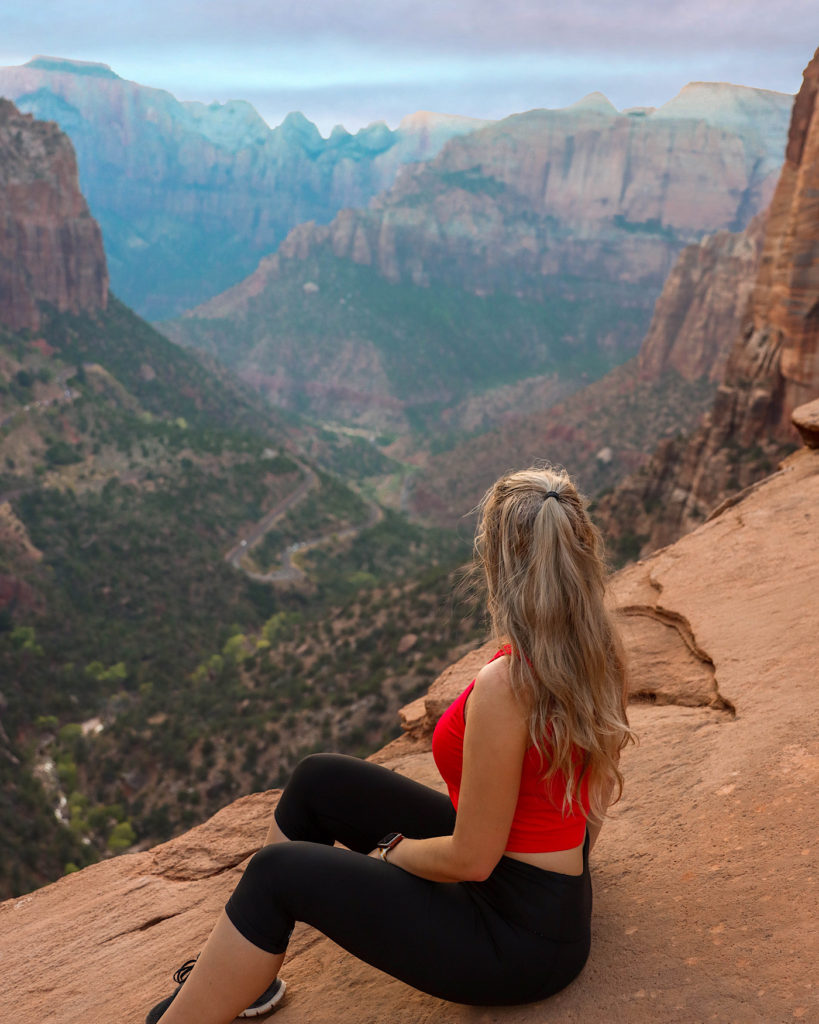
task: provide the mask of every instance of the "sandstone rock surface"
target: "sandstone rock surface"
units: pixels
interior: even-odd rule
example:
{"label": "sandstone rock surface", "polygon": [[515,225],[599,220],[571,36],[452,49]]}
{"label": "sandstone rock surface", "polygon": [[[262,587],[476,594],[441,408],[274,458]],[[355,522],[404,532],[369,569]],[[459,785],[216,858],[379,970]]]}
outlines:
{"label": "sandstone rock surface", "polygon": [[[276,1024],[366,1024],[395,1019],[422,1024],[572,1024],[590,1020],[624,1024],[757,1023],[819,1019],[816,846],[819,829],[819,683],[815,599],[819,582],[819,452],[803,448],[784,468],[695,532],[614,577],[610,598],[626,620],[636,691],[630,714],[641,743],[624,754],[626,789],[592,856],[595,897],[593,952],[583,974],[568,989],[545,1003],[511,1008],[466,1008],[430,998],[369,968],[305,926],[297,926],[285,972],[290,987]],[[243,863],[261,840],[278,792],[243,797],[200,827],[156,849],[109,860],[0,907],[0,1018],[13,1024],[100,1024],[108,1020],[141,1021],[148,1005],[172,989],[171,970],[199,949],[215,916],[238,878]],[[422,703],[405,714],[411,730],[375,758],[422,781],[435,781],[428,735],[438,709],[471,680],[486,651],[473,653],[442,676]]]}
{"label": "sandstone rock surface", "polygon": [[100,231],[79,189],[76,162],[71,143],[54,124],[34,121],[31,116],[22,114],[9,102],[0,98],[0,323],[14,330],[39,327],[38,302],[47,302],[61,312],[81,312],[106,307],[108,290],[108,275]]}
{"label": "sandstone rock surface", "polygon": [[726,362],[753,285],[759,260],[765,223],[765,216],[760,213],[742,233],[720,232],[684,249],[668,276],[655,306],[650,328],[642,344],[638,358],[639,374],[644,379],[655,379],[672,369],[689,381],[704,377],[716,383],[722,380]]}
{"label": "sandstone rock surface", "polygon": [[800,434],[805,445],[810,448],[819,448],[819,399],[801,406],[794,410],[792,417],[793,422]]}

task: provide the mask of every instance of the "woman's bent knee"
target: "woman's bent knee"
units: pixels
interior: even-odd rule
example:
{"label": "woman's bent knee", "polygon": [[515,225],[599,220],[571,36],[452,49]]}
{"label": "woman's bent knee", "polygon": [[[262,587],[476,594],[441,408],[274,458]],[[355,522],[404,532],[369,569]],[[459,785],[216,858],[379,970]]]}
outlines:
{"label": "woman's bent knee", "polygon": [[296,874],[305,867],[299,855],[298,844],[282,843],[265,846],[252,857],[225,908],[228,917],[240,933],[256,946],[270,953],[282,953],[286,948],[294,922],[286,904],[285,894],[294,886]]}
{"label": "woman's bent knee", "polygon": [[339,763],[343,764],[347,759],[341,755],[330,753],[314,753],[303,758],[296,766],[287,785],[288,789],[294,782],[297,786],[306,785],[325,779],[331,774],[335,774],[339,769]]}
{"label": "woman's bent knee", "polygon": [[349,759],[336,754],[312,754],[300,761],[294,770],[282,794],[275,816],[280,831],[290,840],[304,840],[331,846],[336,838],[330,831],[321,808],[327,803],[328,797]]}

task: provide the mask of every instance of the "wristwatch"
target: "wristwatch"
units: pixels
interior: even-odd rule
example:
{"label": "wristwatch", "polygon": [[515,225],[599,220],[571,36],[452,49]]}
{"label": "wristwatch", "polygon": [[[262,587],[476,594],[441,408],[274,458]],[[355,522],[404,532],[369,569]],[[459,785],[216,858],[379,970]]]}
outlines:
{"label": "wristwatch", "polygon": [[386,835],[377,843],[377,847],[380,851],[380,856],[383,861],[387,862],[387,854],[404,839],[404,835],[397,832],[391,832]]}

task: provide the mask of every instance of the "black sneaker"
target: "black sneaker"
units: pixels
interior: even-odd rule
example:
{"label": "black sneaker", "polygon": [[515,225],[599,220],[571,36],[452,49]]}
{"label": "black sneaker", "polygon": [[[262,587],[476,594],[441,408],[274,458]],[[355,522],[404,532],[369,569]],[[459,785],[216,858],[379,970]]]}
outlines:
{"label": "black sneaker", "polygon": [[[271,1012],[278,1004],[285,993],[286,985],[282,979],[276,978],[260,997],[256,1000],[244,1011],[237,1016],[241,1018],[251,1018]],[[174,973],[173,978],[178,984],[176,991],[155,1005],[146,1016],[146,1024],[157,1024],[180,990],[196,963],[196,958],[186,962]]]}
{"label": "black sneaker", "polygon": [[245,1010],[239,1014],[239,1018],[252,1018],[271,1012],[278,1004],[284,995],[286,987],[285,982],[280,978],[276,978],[260,997],[255,1001]]}

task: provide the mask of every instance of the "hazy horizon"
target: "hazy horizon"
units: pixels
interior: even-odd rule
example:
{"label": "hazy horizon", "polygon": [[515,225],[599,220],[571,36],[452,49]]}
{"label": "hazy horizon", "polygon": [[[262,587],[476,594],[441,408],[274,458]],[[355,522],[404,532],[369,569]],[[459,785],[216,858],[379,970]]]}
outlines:
{"label": "hazy horizon", "polygon": [[251,0],[193,6],[186,0],[144,0],[112,15],[103,0],[80,0],[68,8],[54,0],[42,0],[35,13],[21,7],[5,13],[0,65],[20,65],[39,54],[108,64],[122,78],[168,91],[181,100],[215,101],[248,100],[271,126],[280,123],[289,111],[300,110],[326,135],[339,123],[351,132],[381,119],[393,128],[404,116],[422,110],[495,120],[528,109],[567,106],[593,91],[603,92],[618,109],[663,105],[691,81],[724,82],[792,94],[799,89],[801,73],[819,42],[819,4],[798,0],[772,5],[753,0],[738,5],[727,0],[666,4],[661,10],[646,0],[625,0],[615,8],[599,0],[584,0],[570,10],[530,0],[508,0],[501,18],[489,0],[361,2],[350,9],[333,0],[316,0],[308,6],[286,0],[266,8]]}

